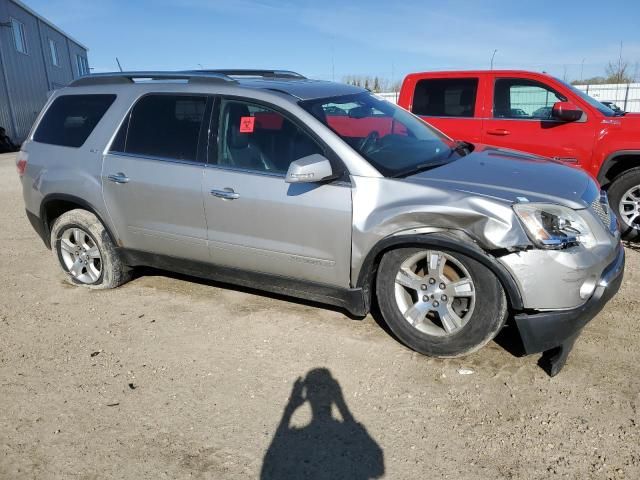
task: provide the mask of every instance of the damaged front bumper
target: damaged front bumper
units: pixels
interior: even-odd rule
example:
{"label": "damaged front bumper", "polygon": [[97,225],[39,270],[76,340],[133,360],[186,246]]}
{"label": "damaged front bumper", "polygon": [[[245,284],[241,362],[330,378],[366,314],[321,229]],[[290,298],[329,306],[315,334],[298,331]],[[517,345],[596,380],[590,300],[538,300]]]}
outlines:
{"label": "damaged front bumper", "polygon": [[575,341],[584,326],[598,314],[619,289],[622,281],[625,263],[624,247],[620,244],[615,258],[603,271],[592,295],[588,301],[579,307],[570,309],[535,313],[520,313],[515,316],[515,322],[520,334],[526,355],[545,351],[540,364],[552,377],[560,372]]}

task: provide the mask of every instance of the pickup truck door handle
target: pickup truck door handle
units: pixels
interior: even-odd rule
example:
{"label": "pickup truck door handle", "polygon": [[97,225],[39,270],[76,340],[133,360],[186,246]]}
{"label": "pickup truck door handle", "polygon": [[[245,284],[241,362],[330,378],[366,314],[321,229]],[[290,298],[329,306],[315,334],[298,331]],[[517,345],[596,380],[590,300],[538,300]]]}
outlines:
{"label": "pickup truck door handle", "polygon": [[109,174],[107,178],[111,181],[115,183],[124,184],[129,182],[129,177],[127,177],[124,173],[120,172],[119,172],[115,174]]}
{"label": "pickup truck door handle", "polygon": [[488,129],[487,134],[491,135],[500,136],[506,136],[510,134],[510,131],[505,129],[500,129],[495,129],[489,130]]}
{"label": "pickup truck door handle", "polygon": [[235,193],[233,189],[229,188],[225,188],[224,190],[211,190],[210,193],[213,196],[224,199],[229,200],[234,200],[239,198],[241,196],[237,193]]}

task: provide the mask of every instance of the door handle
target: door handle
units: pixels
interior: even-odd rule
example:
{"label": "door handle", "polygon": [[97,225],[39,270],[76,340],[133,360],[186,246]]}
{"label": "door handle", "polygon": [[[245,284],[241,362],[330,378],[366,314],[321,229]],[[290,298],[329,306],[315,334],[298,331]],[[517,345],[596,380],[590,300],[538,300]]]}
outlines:
{"label": "door handle", "polygon": [[235,193],[233,189],[229,188],[225,188],[224,190],[211,190],[210,193],[213,196],[224,199],[229,200],[234,200],[239,198],[241,196],[237,193]]}
{"label": "door handle", "polygon": [[505,136],[510,134],[510,131],[505,129],[494,129],[486,131],[488,132],[486,133],[490,135],[501,136]]}
{"label": "door handle", "polygon": [[119,172],[115,174],[109,174],[107,178],[111,181],[115,183],[124,184],[129,182],[129,177],[127,177],[124,173],[120,172]]}

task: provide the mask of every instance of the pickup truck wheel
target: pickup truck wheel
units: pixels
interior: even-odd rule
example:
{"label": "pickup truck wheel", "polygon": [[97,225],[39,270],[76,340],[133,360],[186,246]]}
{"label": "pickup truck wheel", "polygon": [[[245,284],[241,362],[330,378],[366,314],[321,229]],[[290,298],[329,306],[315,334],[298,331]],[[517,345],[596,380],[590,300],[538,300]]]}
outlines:
{"label": "pickup truck wheel", "polygon": [[621,229],[623,239],[628,240],[640,240],[640,168],[634,168],[626,172],[614,180],[608,190],[611,207],[617,215]]}
{"label": "pickup truck wheel", "polygon": [[465,255],[441,249],[403,248],[385,253],[379,266],[376,285],[376,293],[380,309],[385,320],[395,335],[408,347],[425,355],[443,357],[453,357],[465,355],[479,349],[491,340],[503,326],[506,319],[507,305],[504,291],[497,277],[481,263]]}
{"label": "pickup truck wheel", "polygon": [[75,209],[65,213],[56,219],[51,230],[51,245],[55,257],[66,274],[69,282],[75,285],[80,285],[95,289],[103,289],[114,288],[126,282],[129,278],[129,269],[124,265],[113,244],[106,230],[98,218],[90,212],[82,209]]}

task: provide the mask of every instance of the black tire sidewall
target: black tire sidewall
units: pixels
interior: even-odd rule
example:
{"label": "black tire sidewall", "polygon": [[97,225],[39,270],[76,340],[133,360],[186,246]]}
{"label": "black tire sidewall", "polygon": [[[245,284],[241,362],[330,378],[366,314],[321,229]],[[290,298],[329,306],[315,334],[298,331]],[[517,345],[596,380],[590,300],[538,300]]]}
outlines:
{"label": "black tire sidewall", "polygon": [[629,227],[621,217],[619,212],[619,208],[622,197],[628,190],[635,186],[640,186],[640,168],[636,168],[623,174],[611,183],[608,189],[608,194],[611,207],[617,217],[623,239],[626,240],[636,241],[640,240],[640,229],[636,229]]}
{"label": "black tire sidewall", "polygon": [[411,255],[429,248],[404,248],[391,251],[385,254],[380,263],[376,283],[376,291],[379,307],[386,322],[395,335],[410,348],[426,355],[442,357],[455,357],[470,353],[480,348],[492,339],[504,324],[506,317],[506,299],[503,288],[495,275],[486,267],[479,262],[463,254],[440,248],[435,249],[451,255],[464,265],[473,279],[476,293],[476,303],[471,317],[466,325],[453,335],[439,336],[429,335],[412,327],[400,312],[395,299],[395,277],[402,262]]}

